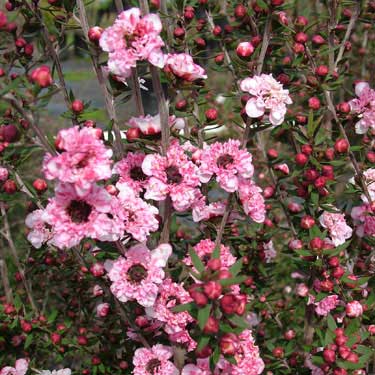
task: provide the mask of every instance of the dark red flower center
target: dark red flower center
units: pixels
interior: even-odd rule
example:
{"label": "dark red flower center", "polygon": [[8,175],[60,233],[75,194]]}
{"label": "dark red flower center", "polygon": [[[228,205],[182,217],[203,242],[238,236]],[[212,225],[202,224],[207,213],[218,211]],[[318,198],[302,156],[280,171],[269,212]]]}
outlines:
{"label": "dark red flower center", "polygon": [[217,160],[217,165],[220,167],[225,168],[232,164],[234,160],[232,156],[228,154],[223,154],[225,155],[221,155]]}
{"label": "dark red flower center", "polygon": [[86,153],[82,159],[76,164],[76,168],[80,169],[86,167],[89,163],[90,157],[91,159],[91,155],[90,153]]}
{"label": "dark red flower center", "polygon": [[128,269],[128,273],[127,271],[129,281],[133,282],[134,283],[139,283],[147,277],[147,271],[145,267],[143,265],[139,264],[135,264]]}
{"label": "dark red flower center", "polygon": [[138,166],[134,167],[130,170],[130,176],[133,180],[138,181],[143,181],[147,179],[147,177],[143,172],[142,168]]}
{"label": "dark red flower center", "polygon": [[178,167],[174,166],[171,166],[166,169],[167,181],[169,184],[176,183],[174,184],[179,184],[182,180],[183,178],[179,171]]}
{"label": "dark red flower center", "polygon": [[156,370],[158,370],[160,368],[161,364],[160,360],[156,359],[158,358],[153,358],[147,363],[146,370],[151,374],[155,374]]}
{"label": "dark red flower center", "polygon": [[67,214],[68,214],[73,222],[78,224],[88,222],[89,217],[92,211],[92,207],[86,202],[82,200],[72,200],[69,205],[66,209]]}

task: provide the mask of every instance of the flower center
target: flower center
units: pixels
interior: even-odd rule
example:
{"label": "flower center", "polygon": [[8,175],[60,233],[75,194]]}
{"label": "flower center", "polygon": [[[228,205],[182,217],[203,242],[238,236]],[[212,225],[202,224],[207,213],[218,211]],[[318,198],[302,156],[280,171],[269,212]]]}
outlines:
{"label": "flower center", "polygon": [[217,165],[220,167],[225,168],[232,164],[234,160],[232,156],[228,154],[223,154],[225,155],[221,155],[217,160]]}
{"label": "flower center", "polygon": [[161,361],[156,358],[152,358],[147,364],[146,369],[150,374],[155,374],[155,371],[159,369],[161,365]]}
{"label": "flower center", "polygon": [[92,210],[92,207],[86,202],[82,200],[72,200],[69,205],[66,209],[67,214],[68,214],[73,222],[78,224],[87,222]]}
{"label": "flower center", "polygon": [[171,166],[166,169],[167,181],[170,184],[174,183],[178,184],[182,181],[183,177],[182,176],[179,172],[178,168],[175,166]]}
{"label": "flower center", "polygon": [[134,167],[130,170],[130,176],[133,180],[138,181],[142,181],[146,180],[147,177],[143,172],[142,168],[138,166]]}
{"label": "flower center", "polygon": [[128,274],[128,278],[130,281],[135,283],[139,283],[147,277],[147,271],[145,267],[143,265],[139,264],[135,264],[129,268],[127,274]]}
{"label": "flower center", "polygon": [[80,169],[86,167],[89,163],[89,161],[91,157],[90,153],[85,153],[84,157],[76,164],[76,168]]}

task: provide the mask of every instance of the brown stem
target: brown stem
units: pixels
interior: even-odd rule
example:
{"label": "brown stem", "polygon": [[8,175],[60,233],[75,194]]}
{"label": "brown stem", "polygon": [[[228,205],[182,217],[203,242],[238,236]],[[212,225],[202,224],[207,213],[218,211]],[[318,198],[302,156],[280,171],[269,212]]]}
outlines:
{"label": "brown stem", "polygon": [[132,73],[130,79],[132,83],[132,86],[135,100],[137,109],[138,116],[144,116],[145,114],[142,101],[142,97],[137,70],[136,68],[132,68]]}
{"label": "brown stem", "polygon": [[38,309],[34,300],[33,294],[29,284],[26,279],[24,271],[21,265],[20,259],[19,259],[16,247],[13,241],[5,207],[3,202],[0,202],[0,206],[1,214],[3,219],[4,227],[4,234],[3,234],[9,245],[10,252],[12,256],[15,265],[18,271],[20,276],[30,303],[32,310],[38,315]]}
{"label": "brown stem", "polygon": [[9,303],[14,303],[12,290],[9,281],[8,270],[4,255],[5,254],[1,254],[3,259],[0,259],[0,272],[3,286],[5,293],[6,301]]}
{"label": "brown stem", "polygon": [[267,51],[271,37],[272,16],[272,12],[270,9],[266,20],[265,28],[263,36],[261,49],[258,60],[257,67],[257,74],[260,75],[263,69],[264,62]]}

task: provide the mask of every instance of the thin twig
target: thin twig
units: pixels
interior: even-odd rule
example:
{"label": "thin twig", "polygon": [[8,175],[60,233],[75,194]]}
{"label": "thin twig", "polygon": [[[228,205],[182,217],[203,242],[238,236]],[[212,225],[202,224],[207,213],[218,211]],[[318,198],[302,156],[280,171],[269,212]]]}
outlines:
{"label": "thin twig", "polygon": [[3,286],[5,293],[6,300],[9,304],[14,302],[12,290],[9,281],[8,270],[4,255],[2,254],[3,259],[0,259],[0,272]]}
{"label": "thin twig", "polygon": [[6,210],[3,202],[0,202],[0,206],[1,214],[3,219],[4,227],[4,234],[3,234],[9,245],[9,248],[15,265],[18,271],[20,276],[30,303],[32,310],[38,315],[38,309],[34,300],[33,294],[29,284],[26,279],[25,274],[20,261],[17,250],[12,238]]}

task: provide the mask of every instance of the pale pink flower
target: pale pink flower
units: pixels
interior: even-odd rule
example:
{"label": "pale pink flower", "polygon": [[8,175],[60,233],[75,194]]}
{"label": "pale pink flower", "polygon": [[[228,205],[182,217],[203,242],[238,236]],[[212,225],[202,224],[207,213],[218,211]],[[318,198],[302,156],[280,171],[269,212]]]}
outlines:
{"label": "pale pink flower", "polygon": [[0,371],[0,375],[25,375],[28,369],[29,361],[28,359],[20,359],[16,360],[15,365],[14,367],[8,366],[3,367]]}
{"label": "pale pink flower", "polygon": [[55,197],[51,198],[42,215],[42,220],[52,227],[53,237],[48,241],[52,244],[60,248],[70,248],[79,244],[81,240],[87,237],[104,241],[115,241],[119,239],[123,231],[123,223],[111,214],[113,202],[116,198],[110,195],[104,188],[92,184],[91,190],[83,197],[78,195],[73,185],[61,183],[56,188],[55,193]]}
{"label": "pale pink flower", "polygon": [[238,188],[240,178],[251,178],[254,172],[254,168],[252,164],[252,156],[248,151],[240,148],[240,141],[231,139],[224,143],[217,142],[205,147],[202,152],[199,161],[200,163],[199,174],[201,182],[206,183],[215,175],[218,182],[221,187],[228,192],[235,192]]}
{"label": "pale pink flower", "polygon": [[[210,259],[213,252],[215,248],[215,243],[209,239],[205,239],[200,241],[197,245],[194,246],[194,250],[202,261],[206,264]],[[231,253],[229,247],[222,245],[220,247],[220,251],[221,269],[228,269],[235,263],[237,259]],[[189,254],[183,261],[186,265],[191,266],[193,265]]]}
{"label": "pale pink flower", "polygon": [[330,311],[336,308],[339,302],[339,297],[336,295],[331,295],[324,298],[320,301],[316,303],[315,304],[315,312],[319,315],[323,316],[327,316]]}
{"label": "pale pink flower", "polygon": [[194,81],[198,79],[206,79],[207,77],[206,73],[204,69],[198,65],[194,63],[193,58],[189,54],[183,53],[177,54],[167,54],[165,62],[165,71],[173,73],[177,77],[190,82]]}
{"label": "pale pink flower", "polygon": [[253,96],[248,101],[245,108],[247,115],[252,118],[258,118],[262,116],[267,112],[269,116],[269,120],[272,125],[280,125],[284,120],[287,109],[287,105],[292,103],[291,97],[289,95],[289,90],[283,89],[283,85],[274,79],[271,74],[263,74],[242,80],[240,84],[241,90],[249,93]]}
{"label": "pale pink flower", "polygon": [[[161,132],[161,123],[160,114],[153,116],[149,115],[137,117],[133,117],[129,119],[128,124],[131,128],[138,128],[142,134],[147,135],[153,135],[157,134]],[[181,129],[180,118],[175,118],[177,117],[173,115],[169,116],[168,123],[170,127],[174,126]]]}
{"label": "pale pink flower", "polygon": [[145,154],[138,152],[128,152],[125,157],[114,165],[113,172],[121,177],[116,184],[117,189],[122,190],[122,188],[129,188],[138,194],[142,192],[148,178],[142,171],[142,163],[145,157]]}
{"label": "pale pink flower", "polygon": [[363,313],[363,308],[360,302],[359,302],[355,300],[353,301],[351,301],[346,304],[345,312],[348,317],[355,318],[361,316]]}
{"label": "pale pink flower", "polygon": [[58,148],[63,151],[55,157],[47,153],[43,165],[43,170],[47,179],[57,179],[63,182],[74,184],[77,192],[80,196],[85,195],[90,189],[93,182],[99,181],[111,177],[111,164],[112,150],[106,147],[102,140],[98,139],[95,129],[85,127],[81,129],[77,126],[71,128],[61,130],[58,134],[56,141]]}
{"label": "pale pink flower", "polygon": [[301,283],[296,286],[296,294],[301,297],[306,297],[308,295],[309,289],[307,285],[303,283]]}
{"label": "pale pink flower", "polygon": [[222,201],[213,202],[206,204],[206,197],[199,193],[195,201],[192,206],[192,215],[194,222],[199,222],[203,220],[208,220],[214,217],[221,216],[225,213],[226,202]]}
{"label": "pale pink flower", "polygon": [[262,223],[265,219],[266,213],[264,198],[262,194],[262,189],[258,186],[250,179],[239,179],[238,192],[240,200],[243,206],[244,212],[253,220],[258,223]]}
{"label": "pale pink flower", "polygon": [[371,89],[367,82],[358,82],[355,87],[355,92],[358,98],[353,99],[348,102],[351,108],[351,111],[355,113],[360,120],[355,124],[355,129],[357,134],[364,134],[370,129],[375,129],[375,90]]}
{"label": "pale pink flower", "polygon": [[198,357],[196,365],[192,364],[185,365],[182,371],[181,375],[212,375],[212,373],[209,366],[209,361],[207,358],[199,359]]}
{"label": "pale pink flower", "polygon": [[145,174],[150,177],[146,185],[146,189],[145,198],[158,201],[165,200],[169,194],[174,208],[178,211],[184,211],[191,207],[198,197],[200,193],[198,187],[200,184],[197,166],[189,160],[182,147],[177,143],[173,143],[169,148],[165,157],[158,154],[150,154],[146,156],[142,164],[142,169]]}
{"label": "pale pink flower", "polygon": [[131,235],[135,240],[142,242],[146,241],[151,232],[155,232],[159,227],[159,223],[156,217],[159,211],[156,207],[146,202],[142,199],[138,197],[132,189],[126,185],[122,185],[116,201],[114,201],[112,212],[124,225],[124,230]]}
{"label": "pale pink flower", "polygon": [[[371,199],[374,200],[375,200],[375,168],[369,168],[363,172],[363,176]],[[361,197],[362,201],[366,203],[369,203],[365,194],[362,194]]]}
{"label": "pale pink flower", "polygon": [[100,303],[96,308],[96,313],[97,317],[98,317],[102,318],[107,316],[110,310],[110,305],[107,303]]}
{"label": "pale pink flower", "polygon": [[43,220],[44,210],[40,209],[37,209],[27,215],[25,222],[26,226],[31,229],[27,236],[28,241],[36,248],[38,249],[45,243],[53,236],[51,232],[51,227],[47,225],[47,223]]}
{"label": "pale pink flower", "polygon": [[351,214],[351,216],[356,226],[356,233],[359,237],[368,236],[375,236],[375,216],[373,216],[372,210],[369,205],[364,204],[357,207],[353,207]]}
{"label": "pale pink flower", "polygon": [[340,213],[332,213],[325,210],[319,219],[320,223],[324,228],[328,229],[329,234],[334,245],[338,246],[344,243],[348,239],[352,236],[352,227],[348,226],[345,220],[345,215]]}
{"label": "pale pink flower", "polygon": [[110,288],[113,294],[122,302],[126,302],[130,300],[135,300],[141,305],[145,307],[153,306],[157,297],[159,286],[163,281],[165,275],[163,269],[167,263],[167,261],[172,252],[172,247],[168,244],[163,244],[151,251],[144,245],[140,244],[130,248],[126,253],[124,257],[120,257],[112,263],[106,262],[106,267],[108,272],[108,276],[112,284]]}
{"label": "pale pink flower", "polygon": [[231,364],[223,359],[221,362],[220,367],[222,367],[222,375],[242,375],[246,374],[251,375],[258,375],[262,373],[264,369],[264,363],[260,355],[258,346],[255,345],[254,339],[250,330],[244,330],[239,336],[239,349],[234,356],[237,363],[236,365]]}
{"label": "pale pink flower", "polygon": [[263,243],[263,251],[264,249],[266,263],[270,263],[277,255],[277,253],[274,247],[273,242],[271,239],[269,242]]}
{"label": "pale pink flower", "polygon": [[136,8],[131,9],[121,12],[116,19],[114,25],[107,28],[102,34],[99,42],[102,49],[109,53],[108,66],[111,72],[116,75],[126,78],[131,75],[131,68],[136,67],[137,60],[147,60],[152,64],[160,68],[164,67],[164,55],[161,48],[165,45],[160,36],[162,25],[159,16],[155,14],[148,14],[142,17],[140,9]]}
{"label": "pale pink flower", "polygon": [[7,169],[3,167],[0,167],[0,182],[6,181],[8,179],[9,173]]}
{"label": "pale pink flower", "polygon": [[179,371],[170,360],[173,356],[173,352],[172,348],[159,344],[153,346],[149,349],[145,348],[140,348],[135,351],[133,359],[133,363],[134,367],[133,374],[136,375],[179,375]]}
{"label": "pale pink flower", "polygon": [[71,375],[71,369],[69,368],[65,368],[63,369],[55,370],[49,371],[51,370],[44,370],[38,371],[38,374],[43,375]]}

